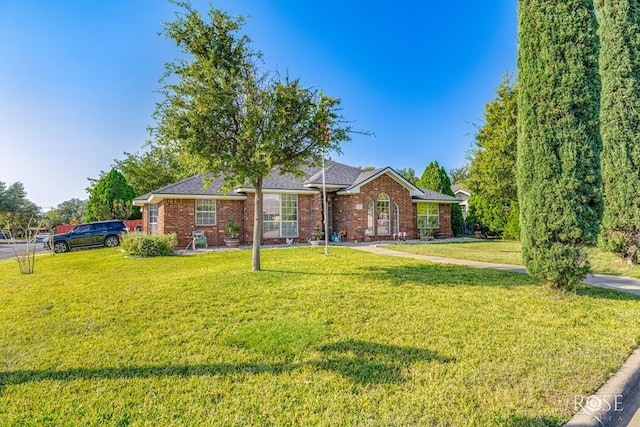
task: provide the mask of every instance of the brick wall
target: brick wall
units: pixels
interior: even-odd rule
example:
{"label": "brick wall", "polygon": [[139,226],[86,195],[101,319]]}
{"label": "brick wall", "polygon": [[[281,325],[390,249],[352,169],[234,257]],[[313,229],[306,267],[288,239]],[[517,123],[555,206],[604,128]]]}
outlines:
{"label": "brick wall", "polygon": [[204,231],[207,238],[208,245],[215,246],[224,245],[224,238],[228,236],[224,230],[227,220],[232,217],[239,223],[240,227],[239,236],[243,245],[242,238],[244,234],[245,225],[244,216],[244,202],[241,200],[216,200],[216,225],[208,226],[196,226],[195,219],[195,200],[191,199],[167,199],[159,203],[158,212],[158,234],[167,234],[176,233],[178,240],[178,248],[186,247],[192,240],[192,233],[195,229]]}
{"label": "brick wall", "polygon": [[452,237],[453,235],[452,231],[451,216],[451,204],[439,204],[439,212],[440,228],[434,231],[438,232],[442,232],[446,233],[447,237]]}

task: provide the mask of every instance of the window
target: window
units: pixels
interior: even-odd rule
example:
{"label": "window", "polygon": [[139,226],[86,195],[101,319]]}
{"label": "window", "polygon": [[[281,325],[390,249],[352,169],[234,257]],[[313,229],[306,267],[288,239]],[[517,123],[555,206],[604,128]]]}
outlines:
{"label": "window", "polygon": [[270,238],[297,237],[298,233],[297,195],[293,194],[263,194],[263,238]]}
{"label": "window", "polygon": [[211,226],[216,225],[216,200],[196,200],[196,226]]}
{"label": "window", "polygon": [[399,208],[398,204],[394,202],[393,204],[394,206],[394,212],[393,210],[394,218],[394,232],[397,233],[401,231],[400,228],[400,221]]}
{"label": "window", "polygon": [[149,204],[148,207],[148,217],[149,229],[148,231],[150,235],[157,235],[158,231],[157,229],[158,225],[158,204]]}
{"label": "window", "polygon": [[89,224],[82,224],[84,225],[80,225],[74,228],[74,233],[86,233],[90,231],[91,227]]}
{"label": "window", "polygon": [[390,226],[390,203],[388,195],[384,193],[380,193],[377,199],[376,207],[377,227],[377,235],[391,235]]}
{"label": "window", "polygon": [[367,234],[371,236],[374,235],[374,203],[375,202],[371,201],[368,206],[367,221]]}
{"label": "window", "polygon": [[439,207],[437,203],[418,203],[417,206],[417,224],[421,235],[430,229],[439,228]]}

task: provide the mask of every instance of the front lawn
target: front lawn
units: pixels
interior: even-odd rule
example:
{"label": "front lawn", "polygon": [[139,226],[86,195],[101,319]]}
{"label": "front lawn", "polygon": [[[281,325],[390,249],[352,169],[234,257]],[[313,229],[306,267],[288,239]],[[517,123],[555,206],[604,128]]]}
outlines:
{"label": "front lawn", "polygon": [[[402,244],[387,245],[391,249],[418,254],[471,260],[475,261],[492,262],[505,264],[522,265],[521,244],[517,241],[508,241],[491,240],[487,241],[456,243]],[[590,260],[594,273],[626,276],[640,279],[640,266],[629,265],[623,260],[611,253],[602,251],[596,247],[586,248],[591,256]]]}
{"label": "front lawn", "polygon": [[251,251],[224,252],[200,256],[126,260],[118,249],[103,249],[37,258],[36,275],[20,276],[15,261],[0,261],[0,425],[468,425],[558,425],[573,415],[575,395],[589,395],[618,368],[640,341],[640,298],[603,289],[582,287],[575,293],[556,293],[524,275],[435,264],[369,254],[345,248],[331,248],[327,258],[321,248],[263,249],[263,272],[249,272]]}

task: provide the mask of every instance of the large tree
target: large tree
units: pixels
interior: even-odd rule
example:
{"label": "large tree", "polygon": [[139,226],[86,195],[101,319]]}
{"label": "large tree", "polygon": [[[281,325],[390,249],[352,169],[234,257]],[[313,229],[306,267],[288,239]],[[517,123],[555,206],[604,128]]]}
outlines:
{"label": "large tree", "polygon": [[474,214],[473,221],[478,223],[480,227],[505,238],[518,239],[520,234],[518,200],[516,177],[517,137],[517,108],[516,89],[509,75],[505,75],[500,85],[496,90],[497,97],[485,105],[484,122],[475,135],[474,145],[469,154],[470,163],[468,176],[465,183],[472,194],[469,202]]}
{"label": "large tree", "polygon": [[518,96],[518,145],[517,170],[523,258],[529,273],[557,287],[570,287],[584,278],[589,269],[588,257],[584,247],[596,241],[602,209],[600,161],[601,143],[599,128],[600,79],[598,72],[598,57],[599,43],[596,31],[596,19],[592,0],[519,0]]}
{"label": "large tree", "polygon": [[[451,186],[451,181],[445,169],[439,165],[437,161],[433,161],[426,166],[421,177],[417,182],[416,185],[423,188],[433,190],[447,195],[454,196]],[[451,219],[452,231],[455,236],[462,232],[463,219],[461,209],[459,204],[451,204]]]}
{"label": "large tree", "polygon": [[136,194],[132,187],[128,185],[125,177],[116,169],[112,168],[108,173],[92,183],[92,187],[88,188],[90,195],[86,208],[86,218],[87,222],[115,219],[120,219],[124,220],[133,216],[132,201]]}
{"label": "large tree", "polygon": [[175,152],[164,147],[160,147],[150,144],[149,149],[142,153],[124,153],[126,157],[116,161],[114,166],[124,175],[128,183],[134,190],[137,196],[147,193],[199,173],[203,172],[200,162],[185,153]]}
{"label": "large tree", "polygon": [[255,191],[252,266],[253,270],[260,270],[260,248],[263,226],[262,189],[263,181],[277,166],[281,173],[301,174],[301,167],[310,164],[318,164],[330,151],[339,151],[339,142],[350,139],[350,128],[339,113],[339,100],[302,86],[300,81],[266,71],[260,59],[261,55],[252,48],[248,36],[238,34],[244,19],[231,17],[224,12],[213,8],[209,11],[207,21],[187,3],[180,1],[181,12],[174,21],[165,24],[164,35],[176,43],[182,54],[182,58],[166,65],[163,91],[164,100],[158,104],[155,114],[157,123],[152,133],[160,145],[177,149],[197,157],[208,171],[224,177],[226,186],[251,185]]}
{"label": "large tree", "polygon": [[640,158],[640,3],[636,0],[598,0],[597,4],[601,50],[599,62],[602,84],[601,105],[602,165],[604,211],[600,241],[605,248],[627,259],[630,263],[637,264],[640,247]]}

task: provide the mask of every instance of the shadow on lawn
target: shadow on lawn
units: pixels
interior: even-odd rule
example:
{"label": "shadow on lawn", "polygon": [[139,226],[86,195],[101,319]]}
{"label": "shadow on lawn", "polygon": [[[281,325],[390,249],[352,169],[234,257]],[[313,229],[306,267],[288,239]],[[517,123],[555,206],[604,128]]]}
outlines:
{"label": "shadow on lawn", "polygon": [[387,266],[379,267],[368,267],[366,271],[374,279],[390,281],[394,285],[403,285],[408,283],[430,285],[458,285],[481,286],[499,286],[508,288],[533,285],[540,282],[535,279],[523,274],[512,272],[452,265],[434,264],[416,264],[412,265]]}
{"label": "shadow on lawn", "polygon": [[354,382],[364,384],[389,383],[396,383],[405,381],[403,371],[410,367],[415,362],[435,362],[446,363],[453,362],[454,359],[441,356],[430,350],[373,343],[361,341],[346,340],[346,341],[323,346],[318,349],[328,357],[314,365],[321,369],[333,371],[338,373]]}
{"label": "shadow on lawn", "polygon": [[322,360],[298,363],[240,363],[236,364],[228,363],[193,365],[179,365],[171,364],[155,366],[130,366],[111,368],[74,368],[62,370],[19,370],[0,373],[0,391],[7,386],[40,381],[71,381],[81,379],[121,379],[125,378],[178,377],[229,375],[257,375],[267,373],[276,375],[307,367],[336,372],[356,383],[369,384],[395,383],[405,381],[403,371],[416,362],[437,362],[446,363],[454,361],[429,350],[349,340],[320,347],[317,350],[326,356]]}

